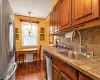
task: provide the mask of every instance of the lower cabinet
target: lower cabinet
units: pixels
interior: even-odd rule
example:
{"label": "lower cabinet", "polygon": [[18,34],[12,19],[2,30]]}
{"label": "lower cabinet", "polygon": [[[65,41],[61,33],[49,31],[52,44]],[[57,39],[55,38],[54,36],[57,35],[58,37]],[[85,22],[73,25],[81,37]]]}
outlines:
{"label": "lower cabinet", "polygon": [[60,76],[60,71],[53,63],[52,68],[52,80],[58,80]]}
{"label": "lower cabinet", "polygon": [[79,73],[79,78],[78,76],[79,79],[77,80],[94,80],[89,77],[80,72]]}
{"label": "lower cabinet", "polygon": [[58,58],[54,56],[52,58],[52,64],[53,62],[52,67],[52,74],[53,78],[52,76],[53,79],[51,80],[94,80],[92,79],[79,71],[68,64]]}
{"label": "lower cabinet", "polygon": [[53,79],[51,80],[77,80],[77,73],[78,71],[74,68],[67,64],[63,61],[55,57],[52,57],[52,63],[53,63],[52,67],[53,65],[52,69],[52,73]]}
{"label": "lower cabinet", "polygon": [[71,79],[67,77],[64,73],[63,74],[61,71],[59,80],[71,80]]}
{"label": "lower cabinet", "polygon": [[53,79],[51,80],[72,80],[69,78],[63,73],[53,64],[52,67],[52,77]]}
{"label": "lower cabinet", "polygon": [[[94,80],[92,79],[79,71],[65,62],[54,56],[52,56],[52,80]],[[46,57],[44,52],[43,59],[43,68],[45,73],[45,77],[47,75],[46,66]],[[47,80],[47,76],[46,79]]]}

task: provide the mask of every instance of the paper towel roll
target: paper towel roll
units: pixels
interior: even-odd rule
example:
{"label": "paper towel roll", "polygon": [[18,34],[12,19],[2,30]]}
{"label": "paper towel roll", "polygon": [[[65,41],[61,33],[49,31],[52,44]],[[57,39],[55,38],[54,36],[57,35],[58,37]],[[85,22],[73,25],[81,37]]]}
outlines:
{"label": "paper towel roll", "polygon": [[72,41],[72,39],[75,35],[75,31],[70,31],[72,32],[68,32],[65,34],[65,38],[67,38],[68,39],[69,37]]}

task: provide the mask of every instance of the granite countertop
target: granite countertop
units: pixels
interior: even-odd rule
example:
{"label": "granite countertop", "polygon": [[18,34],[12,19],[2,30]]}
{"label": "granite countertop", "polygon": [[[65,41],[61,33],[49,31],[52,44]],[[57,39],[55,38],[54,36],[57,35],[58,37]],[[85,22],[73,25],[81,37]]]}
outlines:
{"label": "granite countertop", "polygon": [[84,59],[80,59],[76,60],[71,58],[69,58],[66,56],[64,56],[64,55],[57,52],[56,48],[48,46],[49,47],[42,47],[44,48],[42,49],[47,51],[52,55],[62,60],[66,63],[75,68],[81,72],[95,80],[100,80],[100,56],[96,56],[92,58]]}

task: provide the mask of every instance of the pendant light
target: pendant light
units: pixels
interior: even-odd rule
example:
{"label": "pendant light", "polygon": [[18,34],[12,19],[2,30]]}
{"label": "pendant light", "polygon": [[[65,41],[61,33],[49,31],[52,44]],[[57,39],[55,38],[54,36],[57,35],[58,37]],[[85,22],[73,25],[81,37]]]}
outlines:
{"label": "pendant light", "polygon": [[30,16],[31,12],[29,12],[29,20],[30,28],[28,30],[29,36],[31,36],[32,30],[32,25],[30,17],[31,18]]}

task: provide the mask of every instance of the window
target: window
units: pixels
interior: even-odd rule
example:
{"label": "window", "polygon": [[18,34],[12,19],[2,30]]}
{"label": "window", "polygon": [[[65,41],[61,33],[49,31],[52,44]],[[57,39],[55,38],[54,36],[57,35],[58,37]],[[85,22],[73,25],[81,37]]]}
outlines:
{"label": "window", "polygon": [[[33,24],[32,22],[30,27],[30,23],[26,22],[22,22],[22,46],[37,46],[38,44],[38,24],[34,23]],[[31,33],[29,33],[29,30],[31,30]]]}

